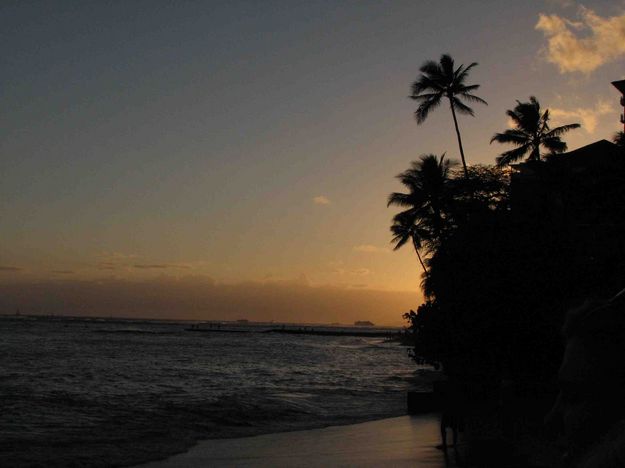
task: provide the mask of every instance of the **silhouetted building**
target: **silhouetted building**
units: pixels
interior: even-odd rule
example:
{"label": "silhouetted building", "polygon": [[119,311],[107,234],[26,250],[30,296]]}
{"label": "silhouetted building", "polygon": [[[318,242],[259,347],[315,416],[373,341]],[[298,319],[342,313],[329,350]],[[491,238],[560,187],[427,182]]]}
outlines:
{"label": "silhouetted building", "polygon": [[515,165],[511,180],[511,214],[520,223],[538,223],[537,236],[558,236],[562,245],[570,250],[570,268],[579,268],[586,272],[590,280],[612,292],[621,288],[625,272],[625,153],[616,145],[606,140],[601,140],[570,152],[552,156],[544,163],[527,162]]}
{"label": "silhouetted building", "polygon": [[619,80],[621,81],[616,81],[612,82],[612,85],[617,88],[622,95],[620,99],[620,104],[624,109],[624,113],[620,115],[620,120],[621,122],[624,126],[624,130],[625,132],[625,80]]}

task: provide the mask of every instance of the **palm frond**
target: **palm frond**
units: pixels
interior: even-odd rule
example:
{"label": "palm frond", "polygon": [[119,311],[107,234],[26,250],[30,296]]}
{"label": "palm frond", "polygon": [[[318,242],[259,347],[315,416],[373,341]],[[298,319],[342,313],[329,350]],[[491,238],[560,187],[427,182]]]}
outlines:
{"label": "palm frond", "polygon": [[508,110],[507,109],[506,114],[512,121],[515,126],[520,129],[524,129],[523,128],[521,124],[522,120],[522,116],[519,114],[514,110]]}
{"label": "palm frond", "polygon": [[459,67],[455,75],[456,81],[460,82],[464,81],[467,77],[468,76],[468,72],[474,67],[478,65],[478,63],[477,62],[473,62],[467,66],[463,68],[462,69],[463,66]]}
{"label": "palm frond", "polygon": [[408,232],[399,232],[395,234],[394,235],[391,240],[391,243],[394,244],[393,250],[396,251],[403,247],[406,243],[411,237]]}
{"label": "palm frond", "polygon": [[545,135],[550,131],[549,122],[550,117],[549,116],[549,110],[547,109],[542,115],[539,120],[538,126],[537,135]]}
{"label": "palm frond", "polygon": [[391,243],[395,244],[394,250],[397,250],[407,243],[408,240],[412,240],[413,246],[417,252],[422,248],[421,236],[425,234],[424,230],[420,230],[413,217],[402,217],[403,212],[394,217],[393,224],[390,228],[393,235]]}
{"label": "palm frond", "polygon": [[387,207],[390,207],[391,205],[398,206],[410,206],[410,195],[404,193],[394,192],[389,195],[387,202]]}
{"label": "palm frond", "polygon": [[441,84],[440,80],[435,79],[428,76],[422,75],[419,79],[412,84],[411,88],[412,92],[412,96],[416,96],[425,92],[433,91],[435,92],[444,93],[445,87]]}
{"label": "palm frond", "polygon": [[448,79],[454,76],[454,61],[452,57],[448,54],[443,54],[440,59],[440,68]]}
{"label": "palm frond", "polygon": [[523,145],[528,143],[530,137],[521,131],[514,129],[508,129],[501,133],[497,133],[491,138],[490,143],[495,142],[506,144],[509,143],[519,146]]}
{"label": "palm frond", "polygon": [[462,92],[467,93],[473,91],[474,91],[480,88],[480,84],[470,85],[458,84],[457,89],[458,87],[459,92]]}
{"label": "palm frond", "polygon": [[480,103],[485,105],[489,104],[483,99],[477,96],[471,94],[469,93],[463,92],[458,94],[465,99],[471,102]]}
{"label": "palm frond", "polygon": [[468,106],[461,102],[458,98],[454,97],[450,99],[450,100],[452,104],[457,111],[462,114],[465,114],[473,116],[474,115],[474,111]]}
{"label": "palm frond", "polygon": [[542,140],[542,144],[551,154],[565,152],[567,149],[567,144],[561,140],[558,136],[554,136],[550,137],[546,137]]}
{"label": "palm frond", "polygon": [[576,129],[581,127],[581,125],[577,123],[572,123],[574,124],[569,124],[557,127],[550,130],[546,135],[546,137],[559,137],[565,133],[571,130]]}
{"label": "palm frond", "polygon": [[431,111],[436,108],[441,104],[441,98],[439,97],[437,98],[433,98],[425,101],[421,103],[417,109],[414,114],[418,124],[420,124],[424,122]]}
{"label": "palm frond", "polygon": [[395,244],[393,247],[393,251],[396,251],[403,247],[410,238],[409,236],[396,236],[392,238],[391,243]]}
{"label": "palm frond", "polygon": [[441,99],[443,94],[439,92],[436,92],[432,93],[414,94],[408,97],[418,102],[425,101],[433,99]]}
{"label": "palm frond", "polygon": [[441,73],[441,69],[439,63],[436,62],[432,60],[427,60],[429,61],[424,62],[420,68],[419,71],[424,74],[433,76]]}
{"label": "palm frond", "polygon": [[527,144],[514,149],[503,153],[495,159],[498,167],[502,167],[510,164],[522,158],[531,150],[531,145]]}

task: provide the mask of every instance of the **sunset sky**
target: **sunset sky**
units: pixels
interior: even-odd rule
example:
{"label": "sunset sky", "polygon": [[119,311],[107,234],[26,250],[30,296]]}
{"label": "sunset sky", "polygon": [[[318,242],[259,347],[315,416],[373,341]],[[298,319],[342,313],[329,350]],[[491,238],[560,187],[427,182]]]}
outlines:
{"label": "sunset sky", "polygon": [[468,81],[482,86],[477,93],[490,104],[476,107],[476,118],[461,116],[460,123],[468,163],[490,163],[506,148],[489,142],[491,135],[506,128],[505,110],[534,94],[552,113],[555,124],[578,122],[584,127],[565,136],[571,149],[611,136],[620,129],[618,93],[609,82],[625,78],[625,0],[576,3],[572,0],[515,2],[393,1],[58,2],[15,1],[0,4],[0,64],[0,314],[14,311],[121,315],[346,322],[367,318],[379,323],[401,323],[401,313],[420,304],[418,261],[411,249],[391,253],[389,226],[394,209],[385,208],[388,193],[401,188],[393,177],[424,152],[459,157],[450,112],[443,106],[418,127],[412,115],[416,105],[406,97],[422,63],[448,52],[460,63],[478,62]]}

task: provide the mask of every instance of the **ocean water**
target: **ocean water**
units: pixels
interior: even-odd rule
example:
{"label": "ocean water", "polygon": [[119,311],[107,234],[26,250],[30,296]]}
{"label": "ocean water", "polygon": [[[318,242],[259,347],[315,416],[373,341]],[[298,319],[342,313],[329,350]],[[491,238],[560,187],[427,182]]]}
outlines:
{"label": "ocean water", "polygon": [[184,323],[78,320],[50,320],[0,317],[0,467],[80,467],[127,466],[164,457],[185,450],[200,439],[232,437],[349,423],[404,414],[406,390],[426,386],[431,375],[427,368],[418,369],[408,357],[406,348],[380,338],[365,337],[292,335],[263,333],[261,327],[236,327],[245,333],[195,333],[187,331]]}

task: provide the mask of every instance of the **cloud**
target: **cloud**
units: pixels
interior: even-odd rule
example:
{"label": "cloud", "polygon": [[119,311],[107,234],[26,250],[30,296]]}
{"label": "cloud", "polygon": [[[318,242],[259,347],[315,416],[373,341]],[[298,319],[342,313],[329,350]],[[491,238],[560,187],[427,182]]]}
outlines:
{"label": "cloud", "polygon": [[326,196],[321,195],[314,197],[312,200],[314,204],[321,205],[327,205],[331,204],[331,201]]}
{"label": "cloud", "polygon": [[139,256],[136,254],[126,254],[118,252],[103,252],[97,255],[102,261],[107,262],[105,261],[112,262],[127,261],[127,260],[136,258]]}
{"label": "cloud", "polygon": [[117,252],[109,252],[105,251],[100,253],[96,255],[99,260],[96,266],[98,270],[111,270],[128,269],[128,262],[132,261],[132,260],[136,261],[139,256],[135,254],[128,254]]}
{"label": "cloud", "polygon": [[387,248],[379,247],[373,245],[367,244],[362,244],[353,247],[353,250],[358,252],[371,253],[387,253],[391,251]]}
{"label": "cloud", "polygon": [[[104,252],[97,255],[100,260],[95,266],[99,270],[122,270],[130,273],[133,269],[140,270],[160,270],[173,269],[186,270],[194,268],[188,263],[136,263],[140,256],[135,254],[127,254],[116,252]],[[192,262],[197,266],[205,262]]]}
{"label": "cloud", "polygon": [[69,270],[52,270],[51,272],[55,274],[73,274],[76,272]]}
{"label": "cloud", "polygon": [[547,0],[547,3],[560,8],[568,8],[572,6],[576,3],[572,0]]}
{"label": "cloud", "polygon": [[188,269],[192,268],[188,265],[180,264],[135,264],[131,267],[138,269]]}
{"label": "cloud", "polygon": [[562,125],[576,122],[581,124],[583,129],[590,134],[594,133],[598,125],[598,121],[601,116],[611,114],[618,115],[618,111],[609,101],[598,101],[594,107],[590,108],[584,108],[580,107],[573,109],[550,108],[549,111],[552,118],[557,125]]}
{"label": "cloud", "polygon": [[341,268],[335,268],[332,273],[340,275],[364,276],[366,276],[373,274],[371,270],[367,268],[362,267],[360,268],[349,269]]}
{"label": "cloud", "polygon": [[580,22],[572,21],[554,14],[554,15],[539,14],[539,19],[535,27],[538,31],[542,31],[548,42],[544,50],[546,60],[557,65],[561,73],[574,72],[590,73],[602,65],[616,60],[625,54],[625,15],[603,18],[587,8],[580,6],[579,11]]}
{"label": "cloud", "polygon": [[0,272],[18,272],[22,271],[22,268],[11,266],[0,266]]}
{"label": "cloud", "polygon": [[123,267],[123,265],[107,262],[102,262],[97,265],[97,269],[100,270],[116,270]]}

